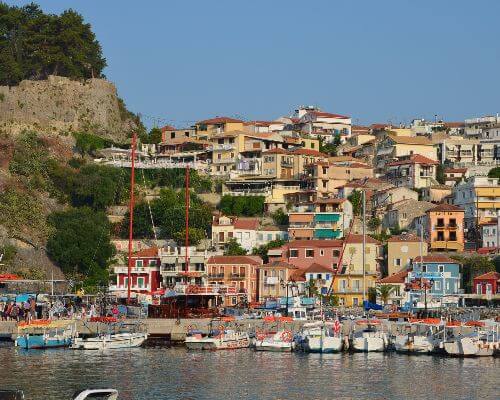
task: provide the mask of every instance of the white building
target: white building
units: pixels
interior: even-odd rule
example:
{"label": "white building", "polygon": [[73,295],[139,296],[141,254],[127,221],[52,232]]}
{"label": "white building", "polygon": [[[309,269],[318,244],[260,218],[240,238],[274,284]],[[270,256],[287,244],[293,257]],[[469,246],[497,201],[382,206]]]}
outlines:
{"label": "white building", "polygon": [[498,217],[489,222],[485,222],[481,224],[482,247],[492,249],[496,249],[499,247],[500,237],[500,211],[498,211]]}

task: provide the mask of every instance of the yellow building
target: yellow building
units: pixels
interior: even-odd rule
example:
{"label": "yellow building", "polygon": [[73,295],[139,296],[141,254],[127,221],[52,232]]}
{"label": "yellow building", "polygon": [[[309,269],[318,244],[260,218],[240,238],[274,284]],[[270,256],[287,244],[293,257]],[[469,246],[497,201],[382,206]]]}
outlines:
{"label": "yellow building", "polygon": [[197,133],[198,138],[203,139],[203,138],[208,139],[213,135],[236,131],[244,131],[244,122],[240,120],[232,118],[226,117],[217,117],[215,118],[209,119],[197,122],[195,125]]}
{"label": "yellow building", "polygon": [[425,256],[428,254],[428,247],[427,243],[420,240],[416,235],[410,234],[402,234],[398,236],[392,236],[387,242],[387,270],[388,276],[390,276],[410,268],[413,260],[418,256],[422,255]]}
{"label": "yellow building", "polygon": [[334,282],[334,295],[338,296],[340,305],[349,307],[362,306],[363,298],[363,283],[365,286],[365,300],[367,300],[368,293],[368,289],[376,286],[376,282],[379,276],[380,246],[380,242],[366,235],[365,262],[365,273],[363,277],[363,252],[362,254],[363,239],[362,235],[350,235],[344,251],[341,270]]}

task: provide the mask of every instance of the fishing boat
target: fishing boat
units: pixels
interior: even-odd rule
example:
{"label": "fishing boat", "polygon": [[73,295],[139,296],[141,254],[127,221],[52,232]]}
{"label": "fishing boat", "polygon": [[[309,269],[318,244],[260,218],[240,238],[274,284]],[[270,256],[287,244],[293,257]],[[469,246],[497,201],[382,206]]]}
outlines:
{"label": "fishing boat", "polygon": [[393,341],[394,350],[399,353],[418,354],[425,354],[434,353],[439,346],[439,336],[444,328],[441,320],[437,319],[432,320],[428,319],[409,323],[404,328],[410,331],[395,335]]}
{"label": "fishing boat", "polygon": [[368,352],[378,352],[385,351],[389,343],[389,339],[387,333],[383,331],[379,320],[358,320],[355,325],[363,326],[363,328],[359,330],[355,330],[352,334],[352,346],[355,351]]}
{"label": "fishing boat", "polygon": [[[105,400],[118,400],[118,391],[114,389],[85,389],[77,392],[73,395],[72,400],[98,399]],[[11,400],[25,400],[24,392],[21,390],[0,390],[0,399]]]}
{"label": "fishing boat", "polygon": [[443,347],[447,355],[455,357],[472,357],[493,356],[500,346],[498,331],[498,326],[491,326],[487,327],[484,322],[478,321],[471,321],[463,325],[476,327],[474,332],[464,335],[460,334],[456,336],[447,337],[443,342]]}
{"label": "fishing boat", "polygon": [[226,350],[244,348],[248,348],[250,345],[250,340],[249,335],[245,332],[237,332],[231,329],[227,329],[223,327],[219,327],[219,329],[211,330],[208,335],[206,335],[199,331],[190,331],[186,337],[185,342],[186,347],[190,350]]}
{"label": "fishing boat", "polygon": [[258,351],[287,352],[291,352],[294,347],[293,334],[291,330],[286,329],[282,329],[273,334],[260,334],[256,335],[255,342],[255,350]]}
{"label": "fishing boat", "polygon": [[346,347],[348,347],[348,340],[346,346],[346,342],[341,332],[341,323],[337,320],[333,322],[318,321],[318,322],[304,324],[302,331],[295,340],[297,348],[305,352],[318,353],[333,353],[342,351]]}
{"label": "fishing boat", "polygon": [[15,346],[25,349],[42,349],[66,347],[70,346],[72,339],[77,335],[75,321],[71,320],[59,320],[55,321],[47,320],[35,320],[28,324],[22,323],[18,324],[18,335],[15,340]]}
{"label": "fishing boat", "polygon": [[[96,350],[119,349],[140,347],[147,339],[148,335],[143,329],[142,325],[138,324],[118,324],[114,325],[110,325],[107,332],[103,333],[98,333],[92,336],[86,337],[76,337],[73,339],[70,347],[73,349],[84,350]],[[119,332],[115,332],[118,328]]]}

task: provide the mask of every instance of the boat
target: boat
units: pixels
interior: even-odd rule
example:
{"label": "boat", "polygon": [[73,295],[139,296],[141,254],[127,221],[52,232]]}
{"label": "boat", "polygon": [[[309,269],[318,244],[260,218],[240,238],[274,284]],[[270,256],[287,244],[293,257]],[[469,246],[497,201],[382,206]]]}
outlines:
{"label": "boat", "polygon": [[[439,336],[442,331],[440,327],[444,328],[440,320],[428,322],[421,321],[413,323],[411,322],[404,327],[410,331],[408,332],[395,335],[393,341],[394,350],[399,353],[416,354],[427,354],[434,353],[439,347]],[[415,331],[413,331],[412,327],[415,327]]]}
{"label": "boat", "polygon": [[304,324],[302,331],[295,340],[297,348],[303,351],[313,353],[333,353],[342,351],[344,347],[348,347],[348,340],[346,345],[344,337],[341,332],[341,326],[338,320],[334,322],[329,322],[321,321]]}
{"label": "boat", "polygon": [[[73,349],[82,350],[102,350],[113,349],[134,348],[139,347],[146,341],[148,334],[142,330],[142,325],[138,324],[114,324],[109,327],[107,332],[101,333],[88,337],[76,337],[73,339],[70,347]],[[117,328],[120,330],[128,329],[130,331],[124,331],[114,332]]]}
{"label": "boat", "polygon": [[45,349],[52,348],[69,347],[73,339],[77,334],[75,321],[71,320],[58,320],[54,321],[48,320],[36,320],[29,323],[22,323],[18,324],[18,334],[15,340],[15,346],[25,349]]}
{"label": "boat", "polygon": [[[72,400],[98,399],[105,400],[118,400],[118,391],[114,389],[86,389],[77,392],[73,395]],[[23,390],[19,390],[0,390],[0,400],[24,400],[25,398]]]}
{"label": "boat", "polygon": [[290,352],[293,350],[294,346],[293,334],[291,330],[286,329],[282,329],[273,334],[260,334],[256,335],[255,342],[255,350],[258,351],[286,352]]}
{"label": "boat", "polygon": [[223,327],[217,328],[219,329],[211,330],[207,336],[200,331],[195,330],[189,331],[186,337],[185,342],[186,347],[190,350],[225,350],[247,348],[250,346],[250,339],[248,333],[244,332],[238,332],[231,329],[227,329]]}
{"label": "boat", "polygon": [[498,332],[498,326],[492,327],[488,327],[483,323],[479,325],[466,324],[468,326],[475,326],[477,327],[475,331],[466,335],[459,334],[458,336],[452,336],[445,339],[442,345],[447,355],[455,357],[475,357],[492,356],[497,352],[500,347],[500,342]]}
{"label": "boat", "polygon": [[389,344],[389,340],[388,336],[381,328],[380,321],[376,320],[357,320],[356,324],[365,327],[360,330],[355,330],[352,334],[352,347],[354,351],[369,352],[380,352],[385,351]]}

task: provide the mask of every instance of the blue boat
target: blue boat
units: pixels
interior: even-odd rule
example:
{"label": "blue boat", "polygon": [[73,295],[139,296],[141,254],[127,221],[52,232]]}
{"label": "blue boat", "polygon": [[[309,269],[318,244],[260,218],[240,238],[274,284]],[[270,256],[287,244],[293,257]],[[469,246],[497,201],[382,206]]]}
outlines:
{"label": "blue boat", "polygon": [[15,341],[15,346],[25,349],[43,349],[65,347],[69,347],[72,342],[72,340],[76,335],[76,324],[72,321],[54,321],[43,325],[35,323],[18,327],[19,333]]}

